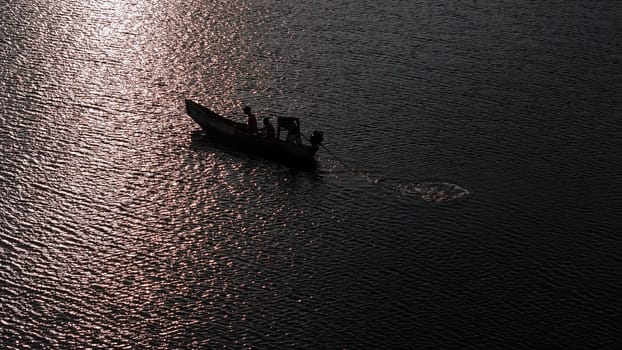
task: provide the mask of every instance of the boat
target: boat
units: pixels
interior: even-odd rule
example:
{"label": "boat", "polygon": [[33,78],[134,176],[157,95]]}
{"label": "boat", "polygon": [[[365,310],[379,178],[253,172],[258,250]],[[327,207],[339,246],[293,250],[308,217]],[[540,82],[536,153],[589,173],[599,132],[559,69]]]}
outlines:
{"label": "boat", "polygon": [[276,139],[268,139],[256,132],[251,132],[245,123],[240,123],[222,116],[206,107],[187,98],[185,102],[186,112],[206,133],[211,140],[230,146],[250,154],[256,154],[288,165],[305,166],[315,164],[315,155],[323,139],[323,132],[315,130],[309,139],[309,145],[303,143],[299,136],[297,142],[292,142],[290,137],[286,137],[291,141],[281,140],[281,133],[286,132],[290,135],[300,135],[300,122],[298,118],[290,117],[277,117],[277,124]]}

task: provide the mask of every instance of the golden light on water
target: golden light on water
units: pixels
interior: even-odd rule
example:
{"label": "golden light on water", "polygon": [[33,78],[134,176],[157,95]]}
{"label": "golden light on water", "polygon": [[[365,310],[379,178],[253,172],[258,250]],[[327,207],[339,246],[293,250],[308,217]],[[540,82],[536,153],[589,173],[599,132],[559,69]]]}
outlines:
{"label": "golden light on water", "polygon": [[[409,28],[401,23],[415,12],[395,11],[391,24],[379,19],[378,5],[385,14],[395,5],[415,9],[411,2],[394,2],[361,8],[358,2],[341,3],[245,1],[61,1],[4,3],[0,27],[0,44],[9,48],[0,52],[0,100],[4,138],[0,137],[0,228],[0,273],[5,293],[0,293],[0,347],[13,348],[358,348],[401,347],[425,330],[449,329],[442,323],[460,305],[464,290],[450,281],[456,276],[494,276],[485,279],[458,278],[464,284],[495,281],[494,272],[505,260],[494,260],[499,243],[524,243],[523,235],[498,236],[497,220],[509,218],[507,208],[529,214],[529,205],[519,208],[516,203],[535,194],[520,192],[510,206],[495,201],[493,192],[470,196],[467,189],[454,184],[480,177],[480,157],[491,160],[497,141],[495,134],[480,135],[492,125],[485,121],[472,128],[450,118],[456,106],[430,102],[452,98],[446,93],[463,80],[436,82],[420,76],[422,58],[445,54],[443,44],[459,45],[460,40],[445,30],[441,39],[425,37],[414,56],[409,45],[426,27]],[[192,98],[225,115],[244,120],[239,107],[250,104],[259,115],[301,117],[305,130],[326,129],[328,148],[358,171],[348,171],[327,153],[320,153],[320,171],[303,173],[214,142],[184,113],[184,98]],[[498,286],[484,285],[488,297],[504,289],[506,280],[498,279]],[[444,79],[451,75],[430,61],[432,77]],[[551,281],[560,263],[553,269],[538,269]],[[537,240],[536,250],[555,241]],[[452,56],[439,62],[460,63],[459,57]],[[508,263],[510,277],[520,270]],[[479,53],[467,46],[469,59]],[[439,130],[452,136],[439,140]],[[356,19],[351,10],[365,12]],[[536,226],[542,223],[534,209]]]}
{"label": "golden light on water", "polygon": [[[73,257],[79,262],[72,270],[79,270],[83,264],[94,271],[78,281],[86,286],[82,293],[84,299],[97,301],[92,313],[105,314],[113,310],[120,335],[135,330],[138,343],[148,341],[149,328],[161,324],[168,328],[161,334],[179,332],[184,322],[163,322],[181,307],[201,314],[218,325],[231,323],[223,309],[230,308],[230,300],[240,298],[240,285],[266,285],[261,276],[241,272],[247,263],[235,263],[241,253],[248,262],[269,255],[256,253],[269,237],[259,235],[256,231],[266,231],[271,223],[266,219],[260,219],[261,225],[253,228],[248,222],[273,215],[270,211],[259,214],[244,208],[249,206],[248,187],[258,188],[257,181],[251,177],[239,177],[241,165],[237,163],[215,166],[216,159],[203,152],[192,151],[189,124],[181,115],[179,102],[188,95],[201,96],[225,110],[241,104],[239,90],[247,76],[241,73],[249,59],[235,41],[245,36],[235,33],[235,25],[214,28],[218,33],[195,30],[182,8],[166,15],[155,15],[158,5],[150,2],[92,1],[83,4],[79,20],[66,28],[70,32],[88,33],[61,44],[63,61],[49,68],[63,78],[59,100],[68,94],[66,119],[51,119],[50,129],[60,135],[70,152],[61,156],[66,158],[63,168],[50,169],[54,181],[47,184],[65,195],[59,221],[74,228],[71,232],[72,239],[84,242],[88,249],[78,249]],[[59,134],[59,124],[72,125]],[[116,337],[112,331],[104,329],[105,337]],[[230,55],[231,50],[241,50],[239,55]],[[203,12],[197,20],[211,16]],[[128,320],[141,319],[135,326]],[[245,236],[229,235],[230,230]],[[233,7],[223,5],[229,12]]]}

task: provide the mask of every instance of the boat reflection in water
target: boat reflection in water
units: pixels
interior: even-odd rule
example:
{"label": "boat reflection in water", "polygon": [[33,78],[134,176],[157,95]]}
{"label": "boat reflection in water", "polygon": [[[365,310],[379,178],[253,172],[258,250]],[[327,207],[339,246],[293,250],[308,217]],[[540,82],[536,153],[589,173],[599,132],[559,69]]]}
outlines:
{"label": "boat reflection in water", "polygon": [[306,145],[301,142],[296,142],[281,140],[281,131],[285,129],[288,133],[288,140],[294,139],[291,135],[300,135],[300,123],[298,118],[278,117],[276,139],[269,139],[260,134],[250,131],[246,124],[233,121],[218,114],[208,108],[186,98],[185,102],[187,114],[205,131],[210,139],[228,145],[245,152],[262,156],[296,168],[312,169],[316,167],[315,155],[323,138],[323,132],[315,130],[309,139],[310,145]]}

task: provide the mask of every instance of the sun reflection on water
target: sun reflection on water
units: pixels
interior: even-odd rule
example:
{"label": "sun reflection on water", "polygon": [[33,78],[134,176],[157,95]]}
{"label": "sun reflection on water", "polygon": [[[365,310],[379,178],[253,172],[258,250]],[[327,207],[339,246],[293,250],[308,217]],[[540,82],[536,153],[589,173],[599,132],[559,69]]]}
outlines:
{"label": "sun reflection on water", "polygon": [[[191,147],[190,131],[197,128],[182,116],[181,100],[194,96],[218,110],[237,111],[241,105],[266,97],[266,69],[257,61],[262,52],[250,23],[242,20],[249,5],[242,1],[199,3],[189,6],[141,1],[67,1],[60,6],[41,9],[41,17],[53,18],[33,53],[35,69],[33,123],[27,146],[34,150],[20,159],[23,177],[33,179],[32,184],[24,185],[17,198],[20,228],[31,241],[41,242],[22,257],[32,269],[27,269],[20,285],[38,290],[37,303],[24,303],[17,306],[34,314],[32,328],[50,330],[50,340],[60,347],[81,344],[104,344],[114,347],[160,347],[191,336],[200,346],[210,344],[210,337],[228,339],[221,334],[237,332],[242,340],[259,336],[248,332],[247,322],[269,326],[280,305],[276,301],[293,299],[291,290],[279,290],[279,280],[294,269],[295,235],[290,235],[301,212],[282,203],[288,188],[277,176],[266,181],[266,174],[285,170],[211,149]],[[189,328],[206,334],[185,334]]]}

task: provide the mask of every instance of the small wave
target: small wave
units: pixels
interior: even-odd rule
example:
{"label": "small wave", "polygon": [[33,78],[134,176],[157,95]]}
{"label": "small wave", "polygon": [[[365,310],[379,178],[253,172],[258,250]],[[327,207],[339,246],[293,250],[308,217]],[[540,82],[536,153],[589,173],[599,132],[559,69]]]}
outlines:
{"label": "small wave", "polygon": [[396,192],[400,195],[431,203],[440,204],[468,198],[473,192],[457,184],[450,182],[441,180],[416,182],[407,182],[402,180],[381,178],[365,171],[353,170],[344,171],[360,176],[370,182],[378,185],[392,191]]}
{"label": "small wave", "polygon": [[374,182],[388,189],[395,191],[401,195],[404,196],[436,204],[445,203],[465,198],[472,194],[471,192],[465,188],[454,183],[443,181],[427,181],[415,183],[406,183],[398,180],[378,179],[374,181]]}
{"label": "small wave", "polygon": [[417,198],[426,202],[439,203],[444,203],[464,198],[471,194],[471,192],[464,188],[456,184],[442,181],[440,182],[424,182],[412,184],[399,184],[394,187],[401,195]]}

